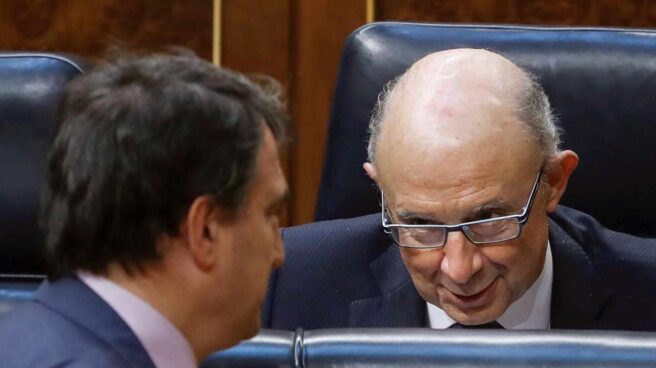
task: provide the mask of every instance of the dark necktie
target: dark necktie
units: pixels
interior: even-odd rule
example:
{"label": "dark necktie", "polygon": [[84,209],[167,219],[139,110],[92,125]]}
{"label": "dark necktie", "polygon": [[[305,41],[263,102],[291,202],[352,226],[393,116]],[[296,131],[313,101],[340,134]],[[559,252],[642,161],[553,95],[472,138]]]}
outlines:
{"label": "dark necktie", "polygon": [[502,327],[497,321],[493,321],[488,323],[480,325],[463,325],[459,323],[455,323],[450,327],[448,328],[459,329],[503,329],[503,325]]}

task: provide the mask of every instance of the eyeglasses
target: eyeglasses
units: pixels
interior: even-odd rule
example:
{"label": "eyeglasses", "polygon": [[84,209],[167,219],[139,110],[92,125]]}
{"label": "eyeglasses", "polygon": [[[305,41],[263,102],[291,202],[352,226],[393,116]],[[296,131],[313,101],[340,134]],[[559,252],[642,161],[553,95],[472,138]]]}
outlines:
{"label": "eyeglasses", "polygon": [[386,208],[384,194],[381,189],[381,209],[382,225],[386,233],[390,235],[396,244],[401,247],[425,249],[442,247],[446,243],[448,232],[461,231],[473,245],[496,243],[511,240],[520,236],[523,228],[529,217],[531,208],[537,192],[543,169],[540,169],[534,183],[527,203],[520,214],[504,216],[452,225],[444,225],[430,224],[414,225],[396,224],[390,223],[390,217]]}

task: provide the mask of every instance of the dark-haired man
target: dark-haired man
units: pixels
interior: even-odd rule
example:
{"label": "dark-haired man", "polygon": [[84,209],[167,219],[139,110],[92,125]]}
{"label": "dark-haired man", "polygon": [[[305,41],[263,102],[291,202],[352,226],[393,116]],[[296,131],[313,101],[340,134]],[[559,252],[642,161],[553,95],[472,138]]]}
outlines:
{"label": "dark-haired man", "polygon": [[370,124],[369,161],[363,166],[381,190],[381,212],[370,216],[313,224],[284,230],[283,236],[288,263],[276,272],[264,318],[266,326],[279,329],[353,327],[431,327],[437,329],[468,326],[542,330],[551,328],[588,329],[656,330],[656,240],[639,238],[607,230],[590,216],[558,205],[579,157],[573,152],[559,148],[559,130],[552,116],[547,97],[535,78],[502,56],[485,50],[457,49],[433,53],[415,63],[386,91]]}
{"label": "dark-haired man", "polygon": [[193,56],[160,54],[146,57],[126,56],[104,64],[69,84],[50,157],[48,177],[43,199],[42,220],[52,270],[50,278],[38,289],[36,301],[21,306],[0,320],[0,360],[2,367],[194,367],[212,351],[227,347],[256,334],[259,329],[259,310],[271,269],[282,263],[283,254],[278,225],[278,212],[288,193],[278,158],[279,145],[285,138],[285,118],[277,96],[238,74],[214,66]]}

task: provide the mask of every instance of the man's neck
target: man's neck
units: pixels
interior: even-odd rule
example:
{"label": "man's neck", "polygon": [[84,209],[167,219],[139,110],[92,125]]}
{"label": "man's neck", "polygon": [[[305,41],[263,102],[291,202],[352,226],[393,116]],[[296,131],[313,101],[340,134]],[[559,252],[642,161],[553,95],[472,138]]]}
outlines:
{"label": "man's neck", "polygon": [[162,265],[154,264],[145,265],[128,273],[120,264],[111,264],[103,276],[136,296],[153,307],[174,325],[192,345],[197,362],[199,358],[197,350],[193,343],[193,337],[189,326],[192,322],[194,313],[190,309],[188,303],[180,302],[192,300],[192,295],[188,295],[189,289],[178,284],[185,284],[181,276],[171,278]]}
{"label": "man's neck", "polygon": [[76,273],[81,281],[89,287],[115,311],[134,333],[144,349],[151,358],[154,364],[159,367],[186,367],[191,368],[197,366],[198,359],[191,346],[188,339],[184,336],[179,328],[156,307],[138,295],[104,276],[96,275],[88,272],[80,271]]}

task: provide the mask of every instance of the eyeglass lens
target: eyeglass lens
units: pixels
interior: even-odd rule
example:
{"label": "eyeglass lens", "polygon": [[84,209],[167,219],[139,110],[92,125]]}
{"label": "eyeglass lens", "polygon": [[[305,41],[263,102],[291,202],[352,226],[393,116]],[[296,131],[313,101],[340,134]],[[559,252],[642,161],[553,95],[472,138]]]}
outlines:
{"label": "eyeglass lens", "polygon": [[[516,218],[496,221],[492,221],[463,226],[462,230],[470,241],[476,244],[483,243],[498,242],[515,238],[520,234],[521,227]],[[397,243],[406,247],[431,247],[442,246],[446,241],[448,231],[444,228],[415,228],[393,227],[392,234]]]}

